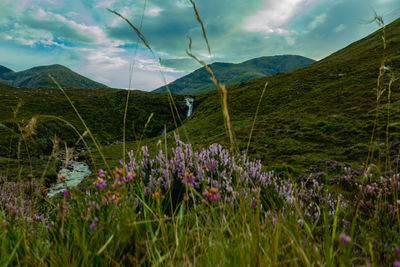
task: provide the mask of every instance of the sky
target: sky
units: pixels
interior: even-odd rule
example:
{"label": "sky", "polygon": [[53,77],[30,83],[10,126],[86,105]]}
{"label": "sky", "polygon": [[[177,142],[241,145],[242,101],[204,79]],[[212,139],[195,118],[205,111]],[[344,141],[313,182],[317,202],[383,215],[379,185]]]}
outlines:
{"label": "sky", "polygon": [[[383,17],[386,24],[400,17],[400,0],[195,0],[196,6],[205,27],[211,49],[211,55],[202,36],[202,31],[189,0],[0,0],[0,64],[16,71],[21,71],[36,66],[56,64],[62,64],[83,75],[114,88],[131,88],[150,91],[187,74],[202,66],[187,56],[186,52],[189,46],[189,36],[192,40],[192,52],[207,63],[218,62],[227,62],[238,63],[255,57],[289,54],[295,54],[319,60],[363,37],[379,29],[378,25],[370,22],[375,12]],[[130,20],[144,35],[153,52],[149,51],[125,21],[111,13],[107,9],[115,10]]]}

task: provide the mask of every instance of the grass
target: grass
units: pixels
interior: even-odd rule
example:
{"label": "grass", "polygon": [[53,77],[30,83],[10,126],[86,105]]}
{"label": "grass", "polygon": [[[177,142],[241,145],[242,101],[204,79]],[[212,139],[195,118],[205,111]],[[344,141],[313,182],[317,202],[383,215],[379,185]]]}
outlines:
{"label": "grass", "polygon": [[[119,166],[109,171],[100,170],[77,188],[70,188],[56,198],[48,199],[42,181],[0,178],[0,264],[5,265],[168,265],[350,266],[354,265],[389,266],[400,260],[399,177],[395,163],[397,133],[398,103],[397,81],[379,74],[378,93],[388,89],[387,99],[376,100],[375,89],[378,58],[370,53],[379,48],[379,32],[304,69],[247,82],[226,88],[215,79],[212,69],[208,70],[218,91],[196,97],[195,113],[179,129],[176,118],[156,121],[156,128],[150,128],[153,122],[148,114],[138,121],[134,120],[136,133],[127,131],[127,143],[102,147],[93,156],[97,167],[101,167],[103,155],[110,166]],[[124,91],[97,90],[89,100],[77,98],[83,91],[71,89],[65,91],[71,99],[70,103],[86,126],[76,126],[77,132],[92,131],[95,139],[106,140],[103,135],[110,134],[110,139],[125,138],[125,128],[105,133],[97,132],[106,122],[129,126],[131,114],[147,114],[135,111],[160,101],[154,116],[172,111],[177,117],[186,110],[178,106],[183,97],[135,92],[131,100]],[[58,98],[56,108],[35,104],[34,93],[28,92],[23,106],[17,105],[13,97],[6,98],[7,108],[17,106],[19,110],[5,116],[3,131],[11,133],[11,151],[17,143],[17,159],[36,158],[42,150],[23,149],[23,141],[34,134],[25,119],[43,110],[57,112],[68,109]],[[395,54],[399,19],[385,29],[387,63],[396,77],[398,65]],[[166,129],[176,129],[143,141],[147,146],[142,147],[142,137],[158,131],[161,125]],[[59,125],[44,124],[35,128],[41,135],[46,130],[58,129]],[[65,121],[77,121],[74,112],[70,110]],[[98,107],[113,108],[114,113],[101,113]],[[187,132],[191,143],[181,142],[178,132],[187,140]],[[118,163],[122,153],[129,161]],[[203,24],[192,0],[197,20]],[[368,157],[368,166],[360,164]],[[139,37],[141,31],[132,25]],[[224,145],[208,145],[218,141]],[[275,164],[281,167],[270,171]]]}

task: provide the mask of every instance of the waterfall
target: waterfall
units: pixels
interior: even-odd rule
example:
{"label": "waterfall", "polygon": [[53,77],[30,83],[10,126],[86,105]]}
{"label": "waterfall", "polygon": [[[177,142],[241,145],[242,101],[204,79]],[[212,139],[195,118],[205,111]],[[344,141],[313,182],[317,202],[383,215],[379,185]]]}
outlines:
{"label": "waterfall", "polygon": [[185,97],[186,106],[188,107],[187,116],[186,114],[186,119],[190,117],[193,111],[193,106],[194,98],[190,97]]}

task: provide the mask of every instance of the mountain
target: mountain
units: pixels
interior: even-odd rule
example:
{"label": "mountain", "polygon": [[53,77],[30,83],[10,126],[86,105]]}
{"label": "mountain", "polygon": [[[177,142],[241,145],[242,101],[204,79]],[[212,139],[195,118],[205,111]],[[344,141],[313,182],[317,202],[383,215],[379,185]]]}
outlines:
{"label": "mountain", "polygon": [[0,75],[4,75],[3,74],[12,72],[14,71],[10,69],[1,65],[0,66]]}
{"label": "mountain", "polygon": [[[218,80],[228,86],[249,80],[266,76],[269,76],[281,72],[285,72],[301,68],[309,65],[316,61],[305,57],[293,55],[284,55],[280,56],[272,56],[255,58],[238,64],[228,63],[215,63],[208,65],[212,70]],[[183,77],[176,80],[168,85],[171,92],[175,94],[190,94],[194,95],[203,93],[214,90],[215,87],[211,81],[210,76],[204,67],[203,67]],[[156,92],[166,92],[165,86],[164,86],[154,90]]]}
{"label": "mountain", "polygon": [[[380,150],[379,158],[375,163],[385,162],[386,128],[389,132],[388,147],[392,149],[391,160],[399,162],[400,134],[400,79],[395,80],[391,85],[390,104],[388,100],[388,90],[381,97],[379,108],[377,111],[377,82],[382,56],[386,53],[385,73],[381,78],[384,88],[388,89],[388,84],[392,73],[398,78],[400,77],[400,18],[386,26],[386,51],[383,50],[381,29],[370,35],[305,68],[245,82],[228,88],[228,107],[233,130],[239,149],[245,150],[259,100],[266,81],[268,85],[261,103],[249,149],[249,154],[262,160],[268,167],[283,166],[288,169],[300,170],[322,159],[328,159],[351,163],[362,163],[367,159],[372,131],[376,114],[379,114],[374,145],[375,152]],[[217,90],[195,97],[193,114],[184,124],[192,144],[204,146],[216,142],[229,143],[224,125],[224,119],[221,110],[221,97]]]}
{"label": "mountain", "polygon": [[68,68],[58,64],[53,65],[36,67],[23,71],[18,72],[14,72],[4,67],[0,68],[0,83],[2,83],[17,87],[37,88],[38,87],[57,87],[47,74],[50,74],[59,82],[61,86],[65,87],[82,88],[103,88],[107,87],[106,85],[96,82],[76,73]]}

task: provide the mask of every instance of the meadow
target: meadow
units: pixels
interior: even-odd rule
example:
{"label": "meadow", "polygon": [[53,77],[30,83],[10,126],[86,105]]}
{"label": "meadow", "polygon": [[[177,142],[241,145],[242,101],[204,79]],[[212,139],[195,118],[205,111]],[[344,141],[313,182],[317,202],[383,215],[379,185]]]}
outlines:
{"label": "meadow", "polygon": [[[131,99],[131,92],[119,91],[105,98],[97,98],[96,105],[85,106],[87,101],[79,102],[79,91],[57,88],[60,104],[64,93],[67,98],[61,108],[74,110],[65,121],[78,126],[79,137],[73,141],[73,132],[63,137],[65,146],[56,146],[57,141],[32,151],[26,140],[36,140],[32,118],[23,124],[16,120],[20,108],[26,119],[41,111],[11,101],[9,106],[17,106],[8,116],[7,129],[15,129],[4,144],[13,155],[15,167],[6,160],[7,175],[2,176],[0,182],[0,264],[5,265],[63,266],[88,265],[173,265],[338,266],[400,266],[400,235],[398,149],[398,78],[398,20],[386,28],[381,19],[376,17],[382,29],[369,37],[306,68],[246,82],[227,88],[216,80],[211,69],[207,69],[216,87],[215,91],[195,97],[195,111],[189,119],[183,120],[184,108],[178,108],[183,97],[169,94],[153,94],[154,99],[147,102]],[[41,160],[48,162],[61,150],[79,145],[88,148],[84,156],[94,173],[76,188],[68,188],[54,198],[47,198],[46,180],[23,173],[23,159],[28,163],[33,153],[51,155]],[[135,138],[127,126],[133,123],[126,118],[133,109],[149,108],[149,103],[160,98],[160,114],[173,114],[152,126],[151,116],[144,116],[134,124],[141,129]],[[96,121],[101,116],[85,117],[86,110],[97,106],[118,109],[118,121],[102,116],[116,133],[100,132],[104,122]],[[100,143],[122,138],[122,144],[104,146]],[[131,25],[147,47],[151,49],[138,29]],[[65,176],[58,174],[58,182],[65,182]],[[187,54],[202,63],[189,49]],[[381,54],[370,54],[378,48]],[[337,78],[339,73],[345,73],[344,78]],[[48,132],[58,129],[54,124]],[[93,89],[93,95],[103,93]]]}

